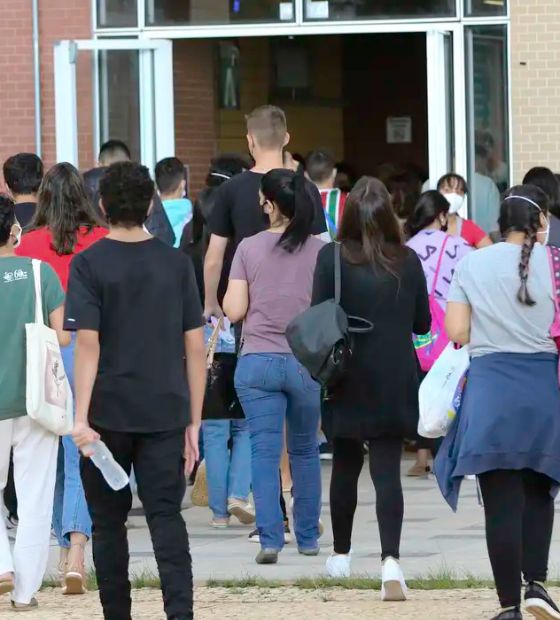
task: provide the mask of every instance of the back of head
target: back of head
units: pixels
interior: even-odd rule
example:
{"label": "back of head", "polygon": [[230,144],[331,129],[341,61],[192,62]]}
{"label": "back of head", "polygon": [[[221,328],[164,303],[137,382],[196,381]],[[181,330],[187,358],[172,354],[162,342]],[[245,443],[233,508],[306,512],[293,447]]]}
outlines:
{"label": "back of head", "polygon": [[403,244],[399,223],[393,210],[390,196],[384,184],[378,179],[371,177],[362,177],[350,193],[346,201],[338,236],[338,240],[345,244],[343,249],[346,258],[352,263],[370,263],[379,265],[390,273],[396,276],[397,272],[397,264],[406,254]]}
{"label": "back of head", "polygon": [[44,166],[42,161],[35,153],[19,153],[6,160],[3,167],[3,172],[5,181],[12,195],[36,195],[44,175]]}
{"label": "back of head", "polygon": [[8,196],[4,194],[0,194],[0,247],[3,247],[7,245],[10,239],[13,227],[16,222],[15,211],[14,207],[15,207],[13,200]]}
{"label": "back of head", "polygon": [[110,139],[101,146],[98,158],[99,164],[102,166],[108,166],[116,162],[131,161],[131,154],[129,149],[123,141],[116,139]]}
{"label": "back of head", "polygon": [[247,128],[250,150],[253,150],[251,142],[263,151],[281,151],[287,142],[287,123],[285,114],[280,108],[270,105],[265,105],[255,109],[246,117],[247,123]]}
{"label": "back of head", "polygon": [[261,191],[266,201],[273,204],[278,210],[282,219],[289,220],[285,232],[280,236],[279,245],[288,252],[293,252],[302,246],[311,235],[315,214],[315,207],[310,188],[301,171],[297,173],[286,169],[274,169],[264,175],[261,185]]}
{"label": "back of head", "polygon": [[527,286],[530,258],[534,247],[543,224],[543,220],[548,214],[550,201],[545,192],[535,185],[525,184],[518,186],[514,186],[505,193],[500,212],[499,223],[501,235],[505,238],[512,233],[524,233],[525,237],[522,248],[519,269],[521,284],[518,294],[518,299],[521,303],[531,306],[536,305],[529,293]]}
{"label": "back of head", "polygon": [[328,183],[332,183],[334,185],[336,170],[334,157],[327,151],[322,151],[318,150],[312,152],[306,157],[305,168],[310,180],[319,185]]}
{"label": "back of head", "polygon": [[51,233],[51,246],[58,255],[68,255],[74,252],[77,241],[77,236],[80,228],[85,227],[89,230],[96,226],[103,225],[86,194],[83,178],[77,169],[69,163],[64,162],[57,164],[48,170],[41,184],[38,194],[37,210],[32,224],[32,228],[44,228],[48,227]]}
{"label": "back of head", "polygon": [[185,168],[181,160],[175,157],[170,157],[164,159],[157,163],[155,170],[155,174],[156,184],[159,191],[162,196],[175,193],[185,181]]}
{"label": "back of head", "polygon": [[549,209],[551,213],[557,217],[560,217],[560,184],[556,175],[549,169],[545,167],[535,167],[529,170],[522,181],[523,185],[532,185],[540,188],[549,197]]}
{"label": "back of head", "polygon": [[108,220],[111,225],[127,228],[141,227],[147,219],[154,194],[154,183],[147,168],[142,165],[130,162],[119,162],[108,167],[101,178],[99,189],[101,201]]}
{"label": "back of head", "polygon": [[442,215],[447,215],[449,211],[450,205],[447,199],[438,191],[434,190],[430,190],[422,194],[413,212],[405,224],[405,232],[410,239],[432,224]]}
{"label": "back of head", "polygon": [[222,154],[212,159],[209,172],[206,181],[207,187],[217,187],[233,177],[254,166],[254,162],[250,156],[232,153],[233,154]]}
{"label": "back of head", "polygon": [[405,221],[412,213],[419,198],[420,194],[417,177],[407,172],[392,174],[385,182],[388,191],[391,197],[393,208],[398,218]]}

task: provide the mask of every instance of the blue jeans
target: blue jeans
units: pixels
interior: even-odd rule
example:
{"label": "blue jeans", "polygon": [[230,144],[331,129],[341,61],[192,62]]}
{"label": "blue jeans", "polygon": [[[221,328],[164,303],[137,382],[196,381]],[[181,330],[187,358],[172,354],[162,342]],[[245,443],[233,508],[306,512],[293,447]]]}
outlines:
{"label": "blue jeans", "polygon": [[318,528],[321,506],[321,476],[318,446],[318,434],[320,415],[320,387],[291,354],[250,354],[239,358],[235,378],[235,386],[248,422],[251,442],[253,492],[255,501],[257,525],[262,548],[282,550],[284,543],[283,518],[279,502],[280,488],[279,472],[283,445],[285,424],[287,429],[287,442],[293,481],[294,511],[294,527],[299,550],[309,550],[318,548]]}
{"label": "blue jeans", "polygon": [[[60,547],[70,547],[70,533],[75,532],[82,533],[91,539],[91,520],[88,510],[81,479],[79,463],[80,461],[79,452],[71,437],[67,436],[61,438],[62,449],[59,450],[53,513],[53,525]],[[61,349],[64,366],[72,389],[74,392],[74,356],[75,336],[73,336],[71,346]]]}
{"label": "blue jeans", "polygon": [[[203,420],[203,433],[209,504],[215,519],[227,519],[229,515],[227,507],[228,499],[237,499],[246,502],[249,494],[251,483],[250,442],[247,420]],[[231,436],[232,442],[231,453],[227,447]]]}

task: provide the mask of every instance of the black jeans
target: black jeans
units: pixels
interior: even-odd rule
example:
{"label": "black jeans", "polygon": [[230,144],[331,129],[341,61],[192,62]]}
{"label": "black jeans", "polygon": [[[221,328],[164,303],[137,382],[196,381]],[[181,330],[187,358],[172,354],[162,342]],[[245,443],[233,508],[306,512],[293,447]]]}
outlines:
{"label": "black jeans", "polygon": [[[129,475],[133,465],[137,483],[139,496],[144,508],[161,581],[165,612],[170,620],[191,620],[193,616],[193,588],[192,565],[186,526],[181,514],[181,504],[186,488],[183,460],[184,430],[148,434],[126,433],[96,429],[116,459]],[[131,620],[130,582],[128,577],[129,557],[126,522],[132,503],[132,494],[129,486],[118,492],[113,491],[90,459],[82,458],[82,480],[93,524],[92,535],[94,561],[99,587],[101,602],[106,620]]]}
{"label": "black jeans", "polygon": [[499,599],[502,607],[512,607],[519,606],[521,601],[521,573],[527,582],[537,581],[544,582],[547,577],[548,562],[554,518],[554,501],[550,494],[551,480],[546,476],[530,470],[495,470],[480,475],[479,480],[485,511],[487,545]]}
{"label": "black jeans", "polygon": [[[389,437],[369,440],[369,459],[370,473],[376,492],[376,509],[381,543],[382,559],[389,557],[399,559],[400,543],[404,511],[404,500],[401,482],[400,465],[402,453],[402,439]],[[358,495],[358,481],[363,465],[363,443],[355,439],[335,438],[333,442],[333,466],[330,490],[330,503],[334,542],[334,553],[347,555],[350,551],[352,530]]]}

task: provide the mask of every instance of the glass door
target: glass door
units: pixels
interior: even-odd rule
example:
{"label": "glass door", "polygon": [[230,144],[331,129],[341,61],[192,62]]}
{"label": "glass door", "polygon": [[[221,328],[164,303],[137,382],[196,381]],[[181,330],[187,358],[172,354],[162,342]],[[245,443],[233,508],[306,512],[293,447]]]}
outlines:
{"label": "glass door", "polygon": [[108,39],[62,41],[55,43],[55,89],[57,161],[67,161],[80,168],[79,146],[82,142],[79,129],[78,85],[84,65],[77,60],[82,56],[90,56],[93,79],[95,129],[93,143],[96,153],[101,142],[111,138],[118,138],[127,142],[134,158],[139,160],[153,171],[157,160],[174,155],[175,149],[172,42],[167,40],[121,39]]}
{"label": "glass door", "polygon": [[430,187],[434,189],[441,176],[455,169],[454,115],[452,33],[440,31],[430,31],[426,33],[427,47],[427,65],[428,103],[429,169]]}

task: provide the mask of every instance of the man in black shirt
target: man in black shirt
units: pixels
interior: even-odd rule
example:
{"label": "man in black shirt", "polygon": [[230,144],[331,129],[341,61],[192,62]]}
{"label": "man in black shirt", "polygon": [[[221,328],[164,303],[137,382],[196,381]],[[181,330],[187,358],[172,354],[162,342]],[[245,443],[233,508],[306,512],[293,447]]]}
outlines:
{"label": "man in black shirt", "polygon": [[[77,332],[75,359],[76,419],[73,435],[76,445],[88,453],[87,446],[100,437],[128,474],[134,468],[140,498],[144,507],[161,579],[166,615],[173,620],[193,619],[192,571],[187,532],[181,513],[181,504],[186,488],[185,474],[191,471],[198,457],[198,440],[206,380],[206,359],[203,332],[202,310],[191,260],[146,232],[143,227],[154,195],[154,185],[147,168],[128,162],[109,165],[100,182],[101,203],[110,225],[109,235],[75,257],[72,262],[66,303],[65,328]],[[83,457],[82,479],[93,524],[93,551],[105,620],[132,620],[128,565],[129,559],[125,525],[132,502],[130,486],[117,492],[111,490],[91,460]]]}
{"label": "man in black shirt", "polygon": [[23,229],[28,228],[33,219],[36,209],[38,191],[43,178],[44,170],[44,166],[42,161],[36,154],[30,153],[19,153],[6,160],[3,167],[3,173],[5,182],[16,204],[15,210],[16,218]]}
{"label": "man in black shirt", "polygon": [[[255,161],[255,166],[250,170],[234,177],[222,185],[218,190],[214,207],[208,219],[211,236],[205,259],[204,273],[205,287],[205,317],[222,316],[221,301],[218,297],[218,287],[221,277],[228,280],[231,260],[224,261],[227,247],[229,256],[233,258],[235,248],[245,238],[250,237],[268,228],[269,221],[260,204],[259,191],[263,176],[272,169],[284,168],[283,149],[289,142],[285,113],[275,106],[265,105],[254,110],[247,118],[247,139],[250,152]],[[313,234],[319,235],[327,230],[320,194],[315,186],[309,182],[316,201],[316,217]]]}

